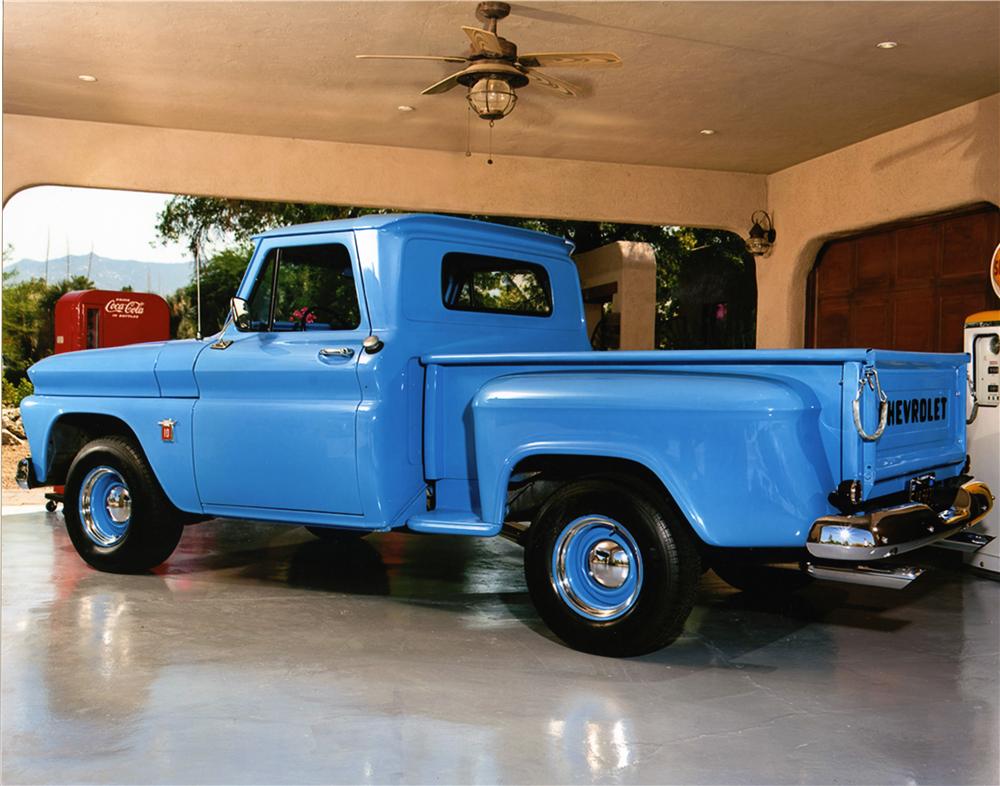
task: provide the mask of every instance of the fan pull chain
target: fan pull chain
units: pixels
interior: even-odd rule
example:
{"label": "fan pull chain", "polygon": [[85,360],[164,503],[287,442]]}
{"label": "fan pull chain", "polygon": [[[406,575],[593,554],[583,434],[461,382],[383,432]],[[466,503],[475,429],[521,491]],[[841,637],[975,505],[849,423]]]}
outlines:
{"label": "fan pull chain", "polygon": [[494,164],[492,155],[493,145],[493,133],[494,121],[490,119],[489,126],[489,134],[488,155],[487,164],[490,165]]}
{"label": "fan pull chain", "polygon": [[471,106],[467,105],[467,143],[465,155],[467,157],[472,157],[471,144],[471,116],[472,110]]}

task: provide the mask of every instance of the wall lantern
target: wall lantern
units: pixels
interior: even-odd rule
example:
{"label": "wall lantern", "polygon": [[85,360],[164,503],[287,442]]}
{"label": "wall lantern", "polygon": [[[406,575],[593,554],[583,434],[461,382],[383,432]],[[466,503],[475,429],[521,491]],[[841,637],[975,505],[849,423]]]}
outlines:
{"label": "wall lantern", "polygon": [[771,249],[776,237],[776,233],[772,225],[771,217],[766,211],[760,210],[753,213],[751,218],[752,224],[746,244],[747,249],[753,256],[765,256]]}
{"label": "wall lantern", "polygon": [[467,99],[471,107],[481,119],[492,121],[501,119],[510,113],[514,108],[517,98],[513,88],[505,79],[493,77],[485,77],[475,82],[469,89]]}

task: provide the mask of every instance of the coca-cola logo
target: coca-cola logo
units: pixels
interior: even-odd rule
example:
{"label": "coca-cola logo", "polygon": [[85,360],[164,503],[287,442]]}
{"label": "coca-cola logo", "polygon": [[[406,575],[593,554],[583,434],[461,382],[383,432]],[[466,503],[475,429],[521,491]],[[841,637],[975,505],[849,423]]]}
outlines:
{"label": "coca-cola logo", "polygon": [[125,297],[120,297],[108,301],[105,306],[106,313],[118,317],[136,319],[144,313],[144,303]]}

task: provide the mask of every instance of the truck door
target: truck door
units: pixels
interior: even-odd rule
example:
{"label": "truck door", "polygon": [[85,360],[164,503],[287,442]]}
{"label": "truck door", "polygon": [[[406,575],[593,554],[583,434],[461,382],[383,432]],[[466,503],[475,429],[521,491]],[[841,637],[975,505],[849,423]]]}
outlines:
{"label": "truck door", "polygon": [[310,511],[361,515],[356,456],[356,414],[362,397],[356,369],[363,339],[370,333],[352,232],[267,238],[260,244],[251,266],[252,288],[246,282],[240,292],[247,296],[251,320],[249,330],[241,331],[230,325],[224,338],[233,342],[225,348],[201,351],[194,369],[200,395],[194,409],[194,462],[199,493],[207,512],[251,517],[254,509]]}

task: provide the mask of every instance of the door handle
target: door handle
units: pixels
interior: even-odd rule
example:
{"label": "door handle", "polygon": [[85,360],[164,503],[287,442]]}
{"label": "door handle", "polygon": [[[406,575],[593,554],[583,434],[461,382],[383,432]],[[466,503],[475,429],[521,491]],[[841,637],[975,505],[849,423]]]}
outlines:
{"label": "door handle", "polygon": [[354,356],[355,352],[351,347],[343,347],[329,348],[321,348],[318,353],[320,358],[338,358],[349,359]]}

